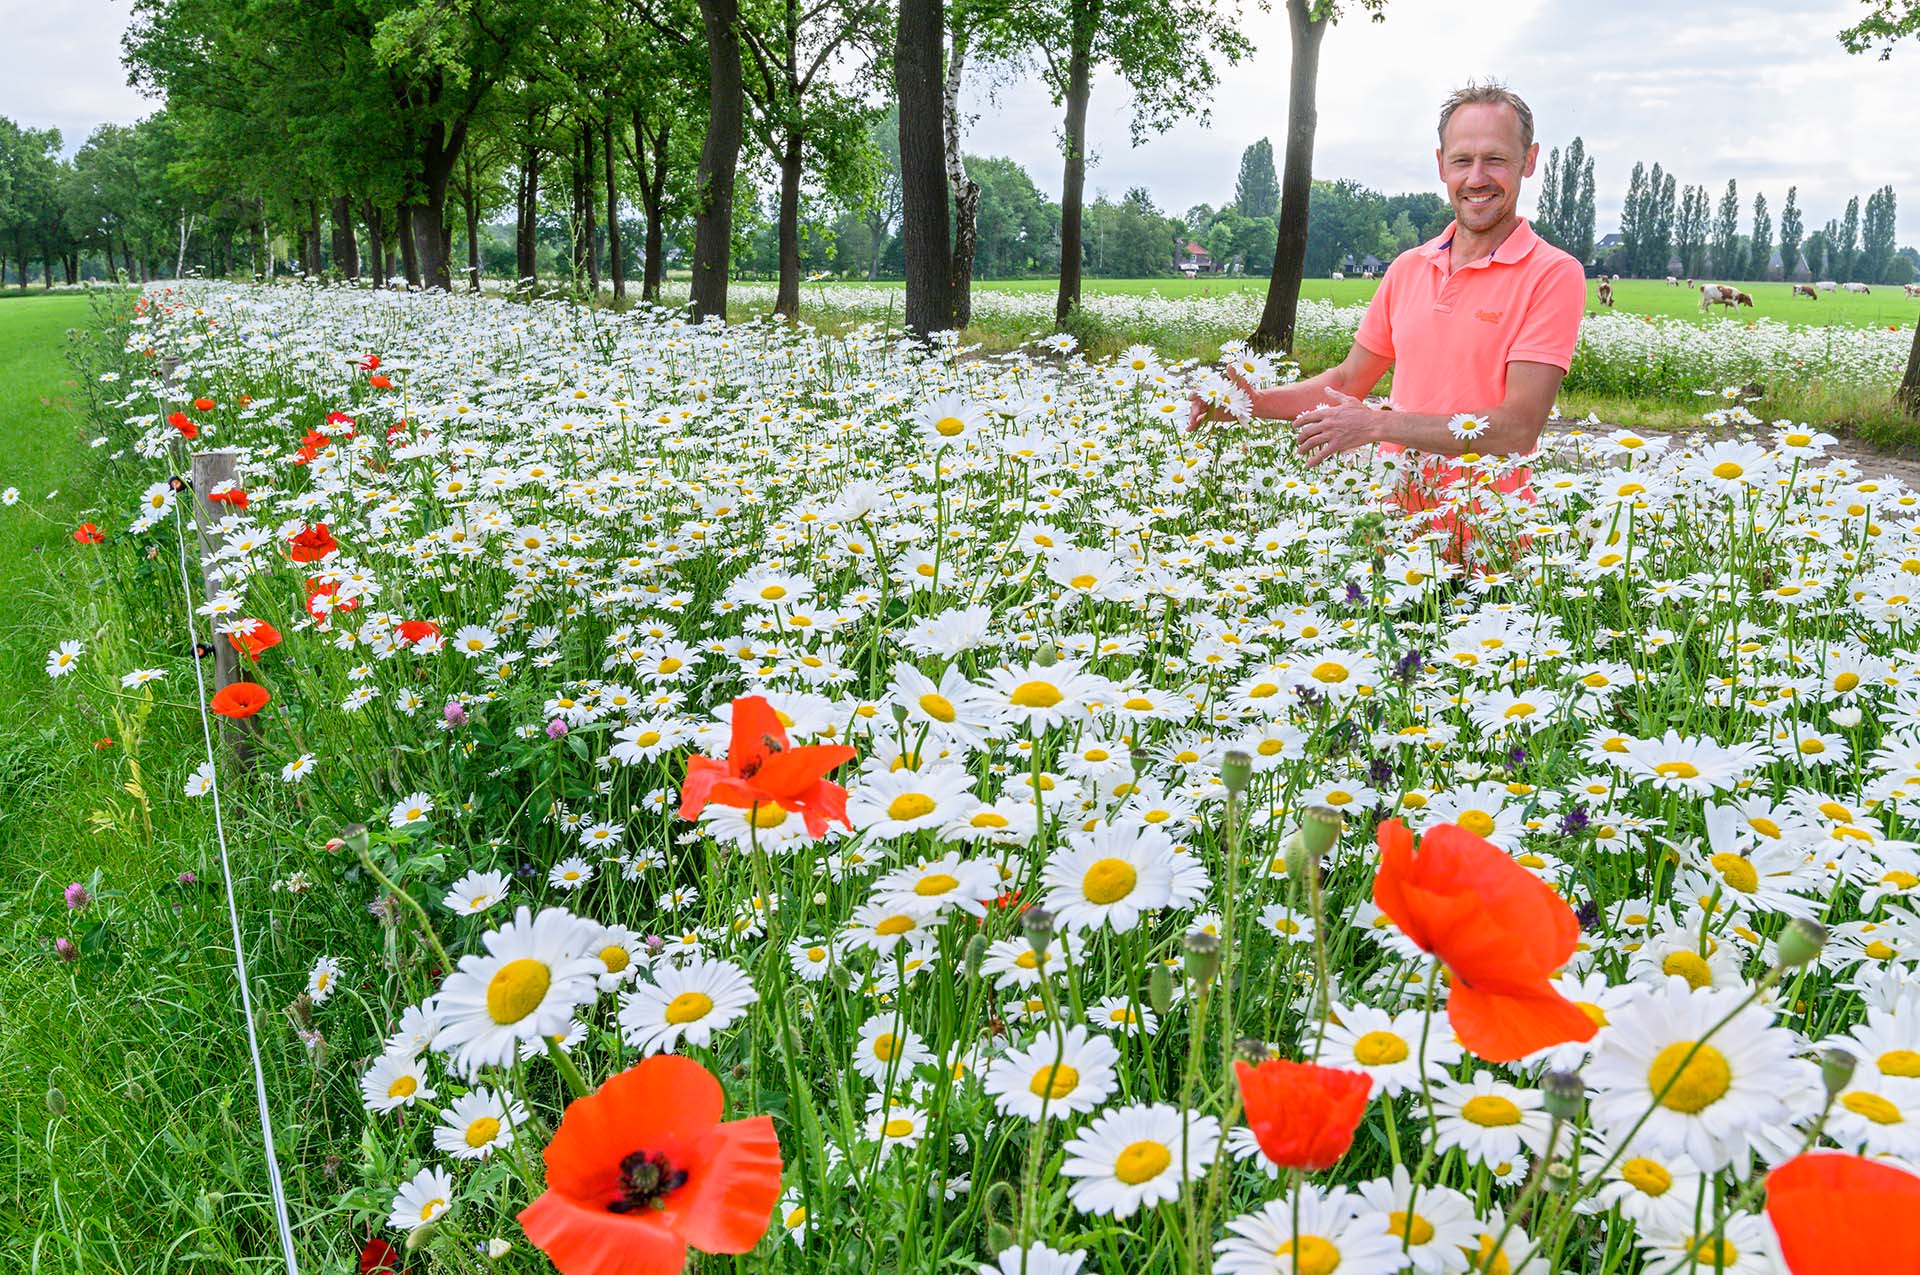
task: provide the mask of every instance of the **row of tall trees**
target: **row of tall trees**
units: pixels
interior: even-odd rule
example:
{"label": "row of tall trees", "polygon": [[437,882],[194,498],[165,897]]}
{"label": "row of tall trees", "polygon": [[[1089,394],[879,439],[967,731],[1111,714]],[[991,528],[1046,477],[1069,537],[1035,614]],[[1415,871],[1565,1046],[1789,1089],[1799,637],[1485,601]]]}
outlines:
{"label": "row of tall trees", "polygon": [[1743,233],[1743,205],[1736,180],[1729,180],[1716,204],[1704,186],[1688,185],[1676,192],[1674,176],[1655,163],[1650,170],[1636,163],[1623,207],[1620,246],[1600,264],[1616,273],[1655,278],[1674,270],[1694,278],[1709,274],[1726,279],[1767,279],[1777,272],[1781,278],[1829,278],[1841,282],[1904,283],[1912,280],[1912,264],[1897,252],[1895,238],[1897,199],[1891,184],[1869,194],[1863,218],[1860,198],[1850,199],[1843,214],[1808,234],[1795,187],[1790,187],[1779,213],[1776,268],[1776,231],[1766,194],[1757,192]]}

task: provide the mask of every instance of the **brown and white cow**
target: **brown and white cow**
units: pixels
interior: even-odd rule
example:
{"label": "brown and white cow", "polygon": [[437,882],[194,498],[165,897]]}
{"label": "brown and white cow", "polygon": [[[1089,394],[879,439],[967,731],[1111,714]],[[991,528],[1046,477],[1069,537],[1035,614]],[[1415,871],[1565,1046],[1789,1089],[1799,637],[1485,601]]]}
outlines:
{"label": "brown and white cow", "polygon": [[1754,305],[1753,297],[1731,285],[1719,284],[1702,284],[1700,288],[1700,313],[1707,313],[1711,305],[1725,305],[1731,309],[1743,305],[1750,307]]}
{"label": "brown and white cow", "polygon": [[1805,296],[1817,300],[1819,296],[1817,288],[1812,284],[1794,284],[1791,294],[1796,297]]}
{"label": "brown and white cow", "polygon": [[1902,285],[1905,296],[1909,298],[1920,298],[1920,283],[1910,283]]}
{"label": "brown and white cow", "polygon": [[1612,283],[1603,278],[1598,286],[1598,301],[1604,306],[1611,308],[1614,304],[1614,292]]}

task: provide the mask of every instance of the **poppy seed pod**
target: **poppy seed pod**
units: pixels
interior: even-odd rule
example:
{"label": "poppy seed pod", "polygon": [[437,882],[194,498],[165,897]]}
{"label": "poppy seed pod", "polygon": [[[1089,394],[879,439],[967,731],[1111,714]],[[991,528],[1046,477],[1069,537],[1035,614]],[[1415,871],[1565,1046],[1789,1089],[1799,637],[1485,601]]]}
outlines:
{"label": "poppy seed pod", "polygon": [[1044,958],[1055,931],[1053,912],[1041,907],[1027,909],[1022,918],[1023,931],[1031,947],[1037,956]]}
{"label": "poppy seed pod", "polygon": [[341,840],[354,854],[358,855],[366,853],[369,845],[368,827],[362,823],[353,823],[342,829]]}
{"label": "poppy seed pod", "polygon": [[1778,961],[1784,967],[1792,968],[1805,965],[1816,959],[1826,943],[1827,931],[1821,924],[1805,918],[1797,917],[1789,921],[1781,933],[1777,945]]}
{"label": "poppy seed pod", "polygon": [[1057,649],[1051,642],[1040,644],[1034,655],[1034,664],[1041,667],[1051,667],[1059,661],[1059,654]]}
{"label": "poppy seed pod", "polygon": [[1188,932],[1183,939],[1182,945],[1186,955],[1186,969],[1195,982],[1203,987],[1209,984],[1218,971],[1220,965],[1221,939],[1209,931],[1196,929]]}
{"label": "poppy seed pod", "polygon": [[1244,751],[1236,749],[1227,752],[1222,760],[1221,771],[1221,780],[1228,793],[1237,796],[1245,791],[1249,785],[1252,773],[1252,763],[1250,755]]}
{"label": "poppy seed pod", "polygon": [[1578,1118],[1584,1103],[1586,1088],[1584,1081],[1577,1071],[1554,1070],[1547,1073],[1540,1082],[1543,1106],[1549,1115],[1557,1119],[1570,1121]]}
{"label": "poppy seed pod", "polygon": [[1819,1057],[1820,1072],[1826,1092],[1830,1097],[1836,1095],[1848,1085],[1856,1069],[1858,1060],[1853,1053],[1840,1049],[1829,1049],[1822,1052]]}
{"label": "poppy seed pod", "polygon": [[1337,843],[1344,825],[1344,817],[1336,809],[1323,805],[1314,805],[1303,814],[1300,835],[1306,850],[1316,861],[1324,857]]}

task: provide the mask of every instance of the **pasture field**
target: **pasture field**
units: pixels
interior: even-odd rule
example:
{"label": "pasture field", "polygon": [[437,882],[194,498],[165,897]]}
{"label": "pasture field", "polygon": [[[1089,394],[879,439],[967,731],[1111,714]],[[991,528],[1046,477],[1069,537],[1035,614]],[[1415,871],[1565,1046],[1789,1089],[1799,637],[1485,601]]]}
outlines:
{"label": "pasture field", "polygon": [[[1787,282],[1737,282],[1736,286],[1754,296],[1754,307],[1740,307],[1736,320],[1764,318],[1802,325],[1911,326],[1920,315],[1920,301],[1905,298],[1898,286],[1876,286],[1867,297],[1838,291],[1812,299],[1793,297]],[[1267,279],[1223,276],[1190,279],[1174,276],[1142,279],[1086,278],[1082,293],[1191,299],[1247,295],[1264,299]],[[1615,312],[1651,315],[1706,322],[1730,315],[1724,307],[1715,307],[1710,317],[1699,313],[1699,291],[1669,286],[1658,280],[1623,279],[1615,284]],[[1302,284],[1302,299],[1352,305],[1369,302],[1379,282],[1351,279],[1307,279]],[[1058,281],[1049,277],[1014,280],[975,280],[974,290],[1055,295]],[[828,282],[807,285],[807,290],[819,287],[902,287],[895,281],[876,284]],[[1588,281],[1589,313],[1603,313],[1596,282]]]}
{"label": "pasture field", "polygon": [[[295,1245],[306,1269],[578,1272],[585,1247],[703,1271],[1463,1275],[1777,1275],[1780,1240],[1821,1236],[1860,1191],[1765,1174],[1815,1146],[1885,1158],[1903,1186],[1920,1154],[1920,831],[1920,494],[1834,459],[1820,421],[1771,427],[1723,400],[1694,440],[1610,428],[1555,438],[1531,468],[1535,504],[1502,495],[1490,460],[1410,514],[1393,497],[1423,479],[1406,459],[1361,453],[1309,468],[1280,429],[1179,430],[1186,389],[1219,390],[1211,372],[1031,352],[990,360],[761,321],[696,329],[668,311],[606,312],[556,302],[189,283],[166,293],[1,305],[0,544],[13,572],[0,630],[0,835],[9,959],[0,970],[6,1170],[0,1265],[29,1272],[269,1271],[278,1264],[211,827],[212,792],[223,800]],[[211,510],[213,592],[179,576],[190,493],[171,488],[178,447],[238,451],[237,482]],[[210,766],[187,626],[194,610],[247,658],[214,708]],[[253,723],[252,770],[227,748],[227,715]]]}

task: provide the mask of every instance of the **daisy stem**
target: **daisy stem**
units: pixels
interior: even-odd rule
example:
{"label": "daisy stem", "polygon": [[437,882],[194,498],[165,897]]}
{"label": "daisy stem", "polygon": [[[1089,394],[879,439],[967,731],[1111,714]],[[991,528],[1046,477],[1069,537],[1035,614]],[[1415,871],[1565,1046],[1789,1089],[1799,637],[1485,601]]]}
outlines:
{"label": "daisy stem", "polygon": [[424,910],[416,900],[384,873],[371,856],[370,845],[365,839],[360,839],[359,858],[362,864],[383,888],[412,912],[424,937],[438,958],[442,977],[452,972],[455,966],[436,934]]}
{"label": "daisy stem", "polygon": [[553,1037],[542,1037],[549,1056],[555,1065],[572,1096],[576,1099],[586,1097],[592,1092],[579,1068]]}

